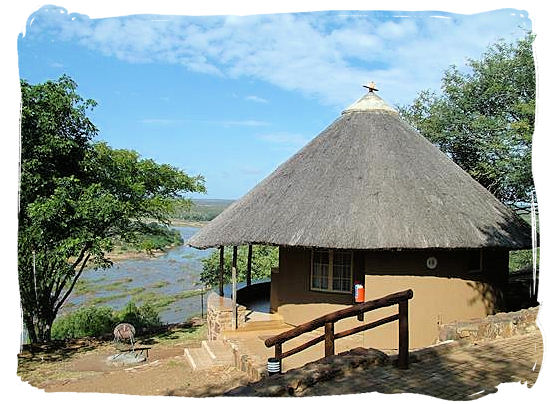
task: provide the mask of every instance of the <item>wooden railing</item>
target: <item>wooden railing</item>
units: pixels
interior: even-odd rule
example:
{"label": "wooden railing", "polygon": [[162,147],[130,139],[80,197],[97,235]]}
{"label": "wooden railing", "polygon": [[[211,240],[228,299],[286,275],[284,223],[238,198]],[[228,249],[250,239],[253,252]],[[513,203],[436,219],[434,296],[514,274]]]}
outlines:
{"label": "wooden railing", "polygon": [[[409,360],[408,302],[413,296],[413,291],[409,289],[380,298],[348,307],[322,316],[280,334],[267,339],[265,343],[266,347],[275,347],[275,359],[279,361],[304,350],[325,340],[325,357],[335,354],[334,345],[335,340],[394,321],[399,320],[399,334],[398,367],[402,369],[408,368]],[[336,333],[334,331],[334,325],[337,321],[357,315],[362,320],[363,313],[398,304],[398,313],[357,327]],[[285,352],[281,351],[283,343],[320,327],[324,327],[324,335],[319,336],[299,346]]]}

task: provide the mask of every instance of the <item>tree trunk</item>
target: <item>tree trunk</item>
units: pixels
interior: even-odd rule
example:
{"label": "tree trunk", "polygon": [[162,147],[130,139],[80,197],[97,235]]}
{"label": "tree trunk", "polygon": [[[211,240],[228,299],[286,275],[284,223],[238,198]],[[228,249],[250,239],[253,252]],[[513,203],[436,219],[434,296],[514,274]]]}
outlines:
{"label": "tree trunk", "polygon": [[47,319],[41,319],[39,322],[39,335],[40,341],[38,342],[50,342],[51,340],[51,330],[53,322],[53,319],[49,318],[45,318]]}
{"label": "tree trunk", "polygon": [[29,337],[30,343],[40,343],[47,342],[51,341],[51,331],[53,323],[55,316],[53,313],[46,313],[45,314],[43,310],[40,314],[44,317],[33,321],[33,316],[29,315],[24,315],[24,321]]}
{"label": "tree trunk", "polygon": [[35,329],[33,321],[32,315],[26,314],[24,314],[23,319],[28,335],[30,342],[30,343],[34,343],[38,342],[38,340]]}

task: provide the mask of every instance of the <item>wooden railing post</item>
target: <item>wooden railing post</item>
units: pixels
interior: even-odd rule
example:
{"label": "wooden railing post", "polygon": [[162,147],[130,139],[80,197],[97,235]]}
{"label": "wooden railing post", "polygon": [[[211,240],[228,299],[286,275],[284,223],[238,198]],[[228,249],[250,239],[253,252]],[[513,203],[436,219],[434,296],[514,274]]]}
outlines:
{"label": "wooden railing post", "polygon": [[408,369],[409,363],[409,342],[408,319],[408,299],[403,299],[405,300],[399,302],[399,314],[398,312],[399,320],[399,341],[398,364],[399,369]]}
{"label": "wooden railing post", "polygon": [[280,361],[282,360],[282,345],[281,343],[277,343],[276,345],[275,343],[275,358]]}
{"label": "wooden railing post", "polygon": [[334,355],[335,351],[334,344],[335,337],[334,339],[334,323],[332,322],[328,322],[326,323],[325,324],[325,357],[329,356]]}

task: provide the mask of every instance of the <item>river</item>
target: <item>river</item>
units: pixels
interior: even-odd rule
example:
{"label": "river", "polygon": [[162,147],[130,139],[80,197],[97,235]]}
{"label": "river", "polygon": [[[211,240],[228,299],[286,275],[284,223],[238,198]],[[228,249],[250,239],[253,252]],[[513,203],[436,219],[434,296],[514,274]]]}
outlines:
{"label": "river", "polygon": [[[173,296],[184,291],[201,289],[200,274],[202,267],[201,259],[208,256],[213,250],[200,250],[182,245],[168,250],[166,254],[153,258],[130,259],[115,263],[110,269],[88,269],[81,276],[81,285],[88,285],[87,290],[75,288],[72,295],[68,299],[62,313],[74,310],[79,307],[92,304],[109,306],[118,311],[134,296],[153,293],[160,297]],[[162,323],[175,323],[182,322],[190,317],[201,313],[201,295],[178,299],[164,308],[160,313]],[[175,227],[181,234],[185,242],[199,229],[194,227]]]}

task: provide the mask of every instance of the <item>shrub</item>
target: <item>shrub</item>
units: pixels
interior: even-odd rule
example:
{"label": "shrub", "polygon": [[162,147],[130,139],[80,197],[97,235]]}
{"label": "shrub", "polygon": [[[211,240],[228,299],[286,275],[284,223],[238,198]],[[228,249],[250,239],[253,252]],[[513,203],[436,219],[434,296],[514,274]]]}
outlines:
{"label": "shrub", "polygon": [[158,309],[157,311],[151,304],[146,303],[139,307],[134,302],[129,301],[120,312],[115,312],[112,308],[105,306],[92,306],[80,308],[73,312],[60,317],[54,321],[52,328],[52,339],[61,339],[87,337],[97,337],[112,333],[112,332],[117,323],[126,322],[131,323],[137,330],[141,330],[161,325]]}
{"label": "shrub", "polygon": [[52,328],[52,339],[57,339],[76,338],[88,336],[100,336],[111,332],[116,322],[112,308],[108,307],[102,307],[90,306],[81,308],[69,314],[62,316],[54,321]]}
{"label": "shrub", "polygon": [[150,303],[145,303],[139,308],[133,301],[129,301],[121,311],[116,314],[117,323],[125,322],[130,323],[137,329],[144,329],[161,325],[159,313]]}

